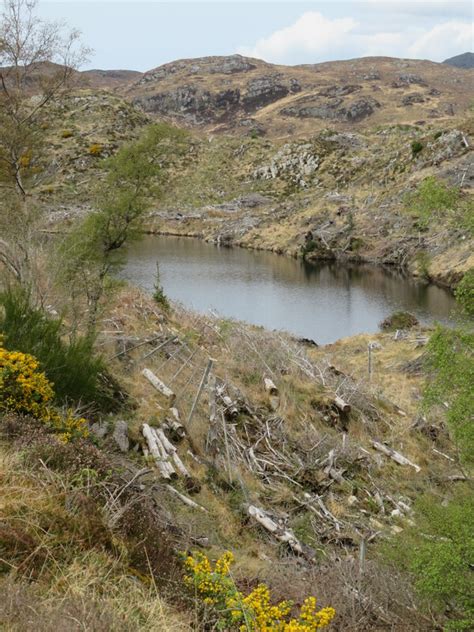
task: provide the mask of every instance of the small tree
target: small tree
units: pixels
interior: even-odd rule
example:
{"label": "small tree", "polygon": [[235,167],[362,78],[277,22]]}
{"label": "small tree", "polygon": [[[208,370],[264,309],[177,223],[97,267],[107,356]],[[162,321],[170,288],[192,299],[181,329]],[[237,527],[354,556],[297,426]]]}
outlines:
{"label": "small tree", "polygon": [[139,140],[121,148],[115,156],[104,161],[103,166],[108,171],[97,195],[97,209],[76,226],[60,245],[60,274],[72,296],[80,301],[85,297],[87,305],[87,331],[89,336],[93,336],[96,326],[100,302],[105,292],[113,286],[113,274],[120,269],[124,262],[123,246],[139,237],[145,215],[153,199],[157,199],[162,165],[166,154],[175,141],[178,145],[185,135],[179,130],[165,125],[151,125],[144,133]]}
{"label": "small tree", "polygon": [[34,280],[33,244],[35,232],[40,214],[40,207],[31,194],[33,179],[38,177],[38,167],[43,148],[45,106],[63,94],[68,87],[77,67],[87,58],[88,50],[81,45],[78,30],[68,30],[62,23],[42,21],[35,13],[37,0],[3,0],[4,9],[0,19],[0,232],[0,259],[8,273],[20,282],[31,284]]}

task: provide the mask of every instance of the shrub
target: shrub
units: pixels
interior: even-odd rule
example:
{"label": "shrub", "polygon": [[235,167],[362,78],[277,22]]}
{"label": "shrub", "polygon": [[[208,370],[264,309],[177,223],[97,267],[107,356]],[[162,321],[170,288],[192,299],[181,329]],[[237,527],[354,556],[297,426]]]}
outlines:
{"label": "shrub", "polygon": [[271,604],[270,590],[265,584],[261,584],[246,596],[238,590],[230,574],[230,568],[234,558],[231,552],[226,552],[213,566],[208,558],[202,553],[197,553],[193,556],[188,556],[185,561],[186,573],[184,579],[186,585],[191,588],[201,601],[217,613],[217,629],[238,629],[244,632],[250,631],[287,632],[311,632],[327,626],[335,616],[335,610],[330,607],[317,610],[316,597],[308,597],[304,601],[297,619],[289,617],[293,604],[289,601],[283,601],[275,605]]}
{"label": "shrub", "polygon": [[98,143],[94,143],[89,147],[88,152],[91,156],[99,156],[101,155],[103,151],[103,147],[102,145]]}
{"label": "shrub", "polygon": [[[0,319],[0,332],[3,336],[3,344],[6,349],[15,350],[34,355],[49,381],[53,382],[56,402],[61,404],[71,402],[90,406],[103,411],[117,410],[120,405],[119,389],[107,373],[103,360],[93,354],[91,340],[80,338],[68,344],[61,338],[62,320],[49,318],[41,309],[34,308],[30,304],[28,293],[20,289],[10,289],[0,294],[0,305],[3,309]],[[112,387],[105,385],[106,378]]]}
{"label": "shrub", "polygon": [[455,294],[457,300],[464,312],[470,316],[474,316],[474,268],[472,268],[467,272],[465,273],[462,279],[456,287]]}
{"label": "shrub", "polygon": [[61,136],[64,140],[73,136],[73,131],[69,129],[64,129],[63,131],[62,129]]}
{"label": "shrub", "polygon": [[419,323],[418,319],[412,314],[408,312],[401,311],[397,311],[392,314],[382,321],[379,326],[382,330],[389,331],[394,331],[398,329],[408,329],[418,325]]}
{"label": "shrub", "polygon": [[470,489],[456,491],[455,496],[447,503],[438,498],[426,497],[419,500],[415,505],[415,515],[416,523],[404,529],[403,534],[392,541],[385,553],[404,569],[412,573],[415,587],[421,596],[425,597],[433,608],[442,616],[448,619],[443,629],[455,631],[474,629],[474,593],[472,589],[472,566],[474,562],[474,540],[472,526],[474,519],[474,498]]}
{"label": "shrub", "polygon": [[426,229],[431,221],[439,217],[441,213],[451,212],[459,198],[459,192],[457,188],[448,187],[446,184],[438,180],[433,175],[424,179],[418,186],[416,191],[406,196],[405,201],[406,208],[417,218],[417,224],[420,229]]}
{"label": "shrub", "polygon": [[424,147],[422,143],[419,141],[414,141],[411,143],[412,157],[414,158],[422,151]]}
{"label": "shrub", "polygon": [[53,429],[59,432],[62,439],[66,441],[76,436],[87,436],[86,420],[74,417],[70,411],[63,417],[51,405],[54,398],[54,389],[44,374],[38,370],[38,361],[31,355],[15,351],[9,351],[0,346],[0,411],[10,411],[26,415],[31,415]]}

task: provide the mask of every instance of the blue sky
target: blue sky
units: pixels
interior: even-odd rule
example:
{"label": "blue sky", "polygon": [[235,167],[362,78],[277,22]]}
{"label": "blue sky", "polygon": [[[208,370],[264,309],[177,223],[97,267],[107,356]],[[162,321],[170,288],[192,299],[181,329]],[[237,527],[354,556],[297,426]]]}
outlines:
{"label": "blue sky", "polygon": [[124,68],[144,71],[173,60],[182,58],[239,53],[262,58],[269,62],[290,64],[309,63],[371,55],[383,55],[438,60],[473,49],[472,1],[420,0],[393,2],[389,0],[333,0],[329,2],[227,1],[202,2],[195,0],[166,2],[152,1],[148,2],[112,0],[64,0],[58,3],[44,0],[39,2],[38,13],[44,18],[64,21],[82,31],[84,42],[95,50],[86,68]]}

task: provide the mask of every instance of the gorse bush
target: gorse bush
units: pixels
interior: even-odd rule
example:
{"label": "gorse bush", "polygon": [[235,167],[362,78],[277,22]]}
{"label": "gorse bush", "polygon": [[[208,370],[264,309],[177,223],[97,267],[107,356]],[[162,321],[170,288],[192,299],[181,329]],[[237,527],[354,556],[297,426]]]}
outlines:
{"label": "gorse bush", "polygon": [[64,417],[52,406],[54,395],[53,387],[44,374],[38,370],[39,363],[33,356],[15,351],[9,351],[0,345],[0,411],[6,412],[10,411],[35,417],[54,430],[59,432],[61,438],[66,441],[77,436],[87,437],[87,423],[85,419],[75,417],[70,410]]}
{"label": "gorse bush", "polygon": [[103,360],[94,355],[90,340],[81,337],[67,344],[61,337],[62,323],[60,319],[52,319],[41,310],[30,305],[28,292],[19,288],[12,288],[0,294],[0,332],[3,337],[3,345],[6,349],[19,351],[33,355],[37,360],[41,369],[54,385],[55,400],[58,404],[73,403],[84,405],[102,411],[116,410],[119,404],[117,397],[104,382],[106,370]]}
{"label": "gorse bush", "polygon": [[209,559],[202,553],[197,553],[193,556],[188,556],[185,561],[186,573],[184,579],[185,583],[205,605],[213,609],[217,617],[216,628],[220,629],[239,630],[243,632],[311,632],[327,626],[335,616],[334,608],[329,607],[317,610],[316,597],[308,597],[302,605],[298,618],[289,618],[293,605],[291,601],[284,601],[272,606],[270,590],[265,584],[260,585],[246,596],[238,590],[230,574],[230,568],[234,559],[232,552],[227,552],[212,565]]}

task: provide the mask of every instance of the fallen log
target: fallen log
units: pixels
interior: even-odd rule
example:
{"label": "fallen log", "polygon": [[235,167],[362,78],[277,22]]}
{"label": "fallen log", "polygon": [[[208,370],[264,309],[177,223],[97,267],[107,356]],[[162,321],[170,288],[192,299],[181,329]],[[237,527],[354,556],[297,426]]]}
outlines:
{"label": "fallen log", "polygon": [[177,496],[182,502],[193,509],[197,509],[206,513],[208,513],[207,509],[200,505],[171,486],[172,485],[166,484],[167,489]]}
{"label": "fallen log", "polygon": [[269,393],[271,395],[278,395],[279,391],[275,384],[274,383],[270,378],[265,377],[263,378],[265,391]]}
{"label": "fallen log", "polygon": [[167,399],[170,406],[172,406],[176,398],[175,393],[167,386],[149,369],[145,368],[142,372],[142,374],[158,392],[162,395]]}
{"label": "fallen log", "polygon": [[335,396],[334,401],[335,406],[341,411],[341,412],[346,413],[350,412],[351,408],[350,404],[349,404],[339,396]]}
{"label": "fallen log", "polygon": [[185,428],[181,422],[178,409],[172,406],[169,410],[171,417],[166,417],[166,425],[170,432],[173,439],[178,442],[186,436],[186,432]]}
{"label": "fallen log", "polygon": [[176,468],[183,476],[187,478],[191,478],[191,476],[178,455],[176,447],[169,441],[163,431],[159,428],[155,428],[154,430],[160,441],[166,453],[170,456],[173,461]]}
{"label": "fallen log", "polygon": [[303,546],[296,537],[291,530],[280,527],[264,510],[250,504],[247,509],[249,515],[281,542],[287,543],[293,551],[301,555],[304,554]]}
{"label": "fallen log", "polygon": [[372,441],[372,445],[374,449],[384,454],[389,457],[396,462],[401,465],[405,465],[413,467],[417,473],[421,471],[421,467],[412,462],[404,456],[391,448],[381,443],[376,441]]}
{"label": "fallen log", "polygon": [[173,467],[169,461],[169,457],[163,447],[154,429],[147,424],[143,424],[142,433],[147,442],[149,453],[154,457],[155,463],[162,477],[163,478],[168,480],[178,477]]}

